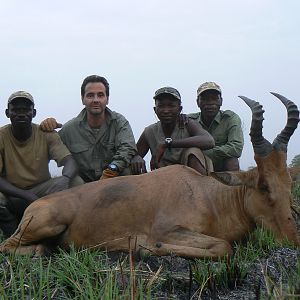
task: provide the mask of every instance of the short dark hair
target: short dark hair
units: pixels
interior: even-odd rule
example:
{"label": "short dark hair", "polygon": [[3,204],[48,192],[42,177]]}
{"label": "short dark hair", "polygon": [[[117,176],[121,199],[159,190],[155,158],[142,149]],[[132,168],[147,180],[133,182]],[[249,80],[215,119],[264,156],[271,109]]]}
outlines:
{"label": "short dark hair", "polygon": [[106,92],[106,96],[109,97],[109,84],[106,78],[96,75],[91,75],[87,77],[83,80],[83,82],[81,86],[81,96],[84,97],[86,85],[89,83],[101,82],[105,87]]}

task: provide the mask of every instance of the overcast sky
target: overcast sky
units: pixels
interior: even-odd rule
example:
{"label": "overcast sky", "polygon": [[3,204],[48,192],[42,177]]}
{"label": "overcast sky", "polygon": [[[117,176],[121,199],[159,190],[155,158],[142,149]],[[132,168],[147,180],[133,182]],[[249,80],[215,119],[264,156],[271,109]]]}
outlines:
{"label": "overcast sky", "polygon": [[[299,84],[300,54],[300,1],[256,0],[190,0],[108,1],[66,1],[0,0],[0,72],[1,126],[9,122],[4,114],[9,94],[20,89],[31,92],[35,99],[37,112],[36,123],[49,116],[53,116],[63,123],[77,115],[82,108],[80,96],[80,85],[85,77],[92,74],[104,75],[111,84],[110,108],[123,114],[129,120],[137,140],[145,126],[157,121],[153,111],[153,97],[155,90],[163,86],[174,86],[182,94],[184,113],[199,111],[196,105],[196,92],[198,85],[206,81],[215,81],[221,86],[223,93],[223,109],[232,109],[242,118],[245,140],[245,146],[240,162],[243,169],[254,165],[253,152],[248,135],[251,115],[250,109],[236,96],[244,95],[261,102],[265,107],[264,136],[271,142],[286,124],[286,112],[284,106],[268,92],[279,92],[300,106]],[[288,151],[288,163],[300,150],[300,129],[298,128],[290,140]]]}

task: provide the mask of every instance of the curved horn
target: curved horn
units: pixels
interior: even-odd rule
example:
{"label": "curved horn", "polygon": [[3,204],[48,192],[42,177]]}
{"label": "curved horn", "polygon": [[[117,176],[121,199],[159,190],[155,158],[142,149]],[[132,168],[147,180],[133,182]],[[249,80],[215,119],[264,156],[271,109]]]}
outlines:
{"label": "curved horn", "polygon": [[264,119],[263,116],[264,111],[261,104],[244,96],[239,96],[250,108],[252,112],[252,119],[250,131],[250,135],[252,144],[253,145],[254,153],[261,156],[264,156],[268,154],[272,151],[272,147],[270,143],[263,137],[262,132],[263,125],[262,124]]}
{"label": "curved horn", "polygon": [[278,134],[273,143],[274,148],[278,145],[279,145],[282,150],[287,151],[287,145],[289,141],[290,138],[294,132],[298,125],[299,119],[299,111],[295,103],[294,103],[283,96],[279,94],[271,92],[271,94],[278,98],[285,106],[287,110],[287,122],[285,128],[280,132],[282,133]]}

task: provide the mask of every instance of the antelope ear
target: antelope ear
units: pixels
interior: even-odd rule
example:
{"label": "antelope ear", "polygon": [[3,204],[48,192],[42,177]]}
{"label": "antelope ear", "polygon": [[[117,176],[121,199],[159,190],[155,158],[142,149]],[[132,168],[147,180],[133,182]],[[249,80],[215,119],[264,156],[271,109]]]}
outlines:
{"label": "antelope ear", "polygon": [[235,171],[237,172],[214,172],[210,173],[211,176],[222,183],[226,185],[233,186],[247,185],[248,186],[255,186],[255,185],[254,181],[253,183],[249,175],[249,172]]}

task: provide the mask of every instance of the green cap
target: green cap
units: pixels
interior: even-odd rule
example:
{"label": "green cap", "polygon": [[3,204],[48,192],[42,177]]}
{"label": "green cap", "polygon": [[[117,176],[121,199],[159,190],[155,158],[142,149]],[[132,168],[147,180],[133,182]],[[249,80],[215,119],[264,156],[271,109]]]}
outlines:
{"label": "green cap", "polygon": [[8,104],[12,102],[14,99],[21,98],[29,100],[32,104],[34,104],[34,100],[32,95],[29,93],[25,91],[17,91],[10,95],[10,97],[8,99]]}
{"label": "green cap", "polygon": [[218,85],[214,82],[206,82],[202,84],[198,87],[197,92],[197,96],[198,98],[200,94],[207,90],[215,90],[219,92],[221,95],[221,89],[219,85]]}
{"label": "green cap", "polygon": [[155,94],[153,98],[156,99],[160,96],[164,94],[168,94],[171,95],[178,100],[181,101],[181,96],[177,89],[170,87],[163,87],[159,89],[155,92]]}

